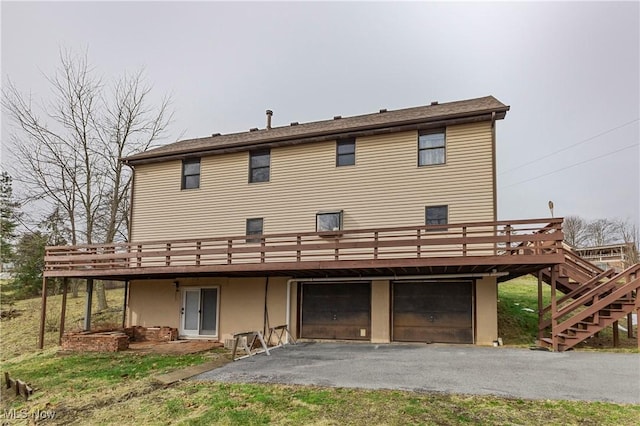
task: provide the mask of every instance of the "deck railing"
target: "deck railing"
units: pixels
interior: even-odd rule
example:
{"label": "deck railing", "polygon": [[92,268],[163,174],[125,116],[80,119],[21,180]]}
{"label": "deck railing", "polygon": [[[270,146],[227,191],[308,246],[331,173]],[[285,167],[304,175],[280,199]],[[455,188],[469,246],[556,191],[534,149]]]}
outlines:
{"label": "deck railing", "polygon": [[46,248],[45,261],[45,276],[61,275],[66,271],[110,270],[185,267],[200,267],[218,265],[238,265],[315,262],[318,268],[325,262],[356,261],[374,262],[387,259],[449,258],[453,257],[470,258],[504,255],[540,255],[561,253],[563,236],[561,229],[562,219],[539,219],[507,221],[464,223],[443,225],[344,230],[333,232],[316,232],[222,237],[214,238],[152,241],[74,246],[52,246]]}

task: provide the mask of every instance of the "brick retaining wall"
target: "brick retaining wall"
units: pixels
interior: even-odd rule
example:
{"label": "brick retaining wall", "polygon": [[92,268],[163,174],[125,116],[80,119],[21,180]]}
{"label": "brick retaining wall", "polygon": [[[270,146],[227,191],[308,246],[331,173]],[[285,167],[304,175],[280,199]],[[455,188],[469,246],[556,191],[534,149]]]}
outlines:
{"label": "brick retaining wall", "polygon": [[124,332],[91,332],[69,333],[64,333],[62,341],[62,349],[77,352],[115,352],[125,350],[129,347],[129,338]]}
{"label": "brick retaining wall", "polygon": [[166,327],[149,327],[135,326],[119,330],[88,332],[70,332],[64,333],[62,340],[62,349],[67,351],[80,352],[115,352],[128,349],[130,341],[140,341],[163,342],[177,340],[178,332],[176,328]]}
{"label": "brick retaining wall", "polygon": [[124,329],[124,331],[132,341],[155,341],[153,342],[172,341],[177,340],[178,334],[178,329],[164,326],[154,327],[133,326]]}

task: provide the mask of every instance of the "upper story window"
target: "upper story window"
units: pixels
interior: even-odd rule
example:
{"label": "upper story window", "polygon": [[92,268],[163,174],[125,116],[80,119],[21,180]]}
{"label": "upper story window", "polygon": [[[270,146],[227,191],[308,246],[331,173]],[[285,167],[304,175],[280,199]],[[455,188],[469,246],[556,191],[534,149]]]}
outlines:
{"label": "upper story window", "polygon": [[246,235],[251,236],[255,235],[256,237],[246,239],[246,243],[258,243],[262,241],[260,237],[263,233],[263,218],[252,218],[246,220]]}
{"label": "upper story window", "polygon": [[268,182],[270,179],[270,149],[263,150],[255,151],[250,152],[249,169],[249,183],[260,182]]}
{"label": "upper story window", "polygon": [[199,188],[200,182],[200,158],[193,159],[189,159],[183,160],[182,165],[182,178],[181,189],[190,189]]}
{"label": "upper story window", "polygon": [[336,166],[346,166],[355,165],[355,138],[346,139],[337,141],[336,146]]}
{"label": "upper story window", "polygon": [[444,130],[437,130],[439,131],[420,132],[418,139],[418,165],[420,166],[441,164],[445,164],[445,134]]}
{"label": "upper story window", "polygon": [[318,212],[316,215],[316,232],[331,231],[337,231],[342,230],[342,211],[322,212]]}
{"label": "upper story window", "polygon": [[448,206],[444,205],[445,206],[429,206],[425,208],[425,225],[444,225],[448,224]]}

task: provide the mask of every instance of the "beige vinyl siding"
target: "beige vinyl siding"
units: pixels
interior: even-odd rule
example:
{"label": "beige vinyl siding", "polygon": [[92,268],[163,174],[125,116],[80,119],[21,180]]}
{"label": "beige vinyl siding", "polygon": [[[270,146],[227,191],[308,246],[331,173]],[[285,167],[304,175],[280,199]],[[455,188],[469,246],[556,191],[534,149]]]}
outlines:
{"label": "beige vinyl siding", "polygon": [[248,151],[201,158],[200,189],[181,190],[181,161],[171,161],[136,166],[132,240],[137,241],[170,238],[174,239],[238,235],[244,235],[247,218],[264,218],[264,233],[315,231],[316,212],[323,210],[344,210],[344,229],[391,226],[424,225],[425,206],[449,205],[449,223],[494,220],[491,126],[489,122],[447,127],[446,133],[446,164],[419,167],[417,163],[417,135],[415,131],[358,138],[356,142],[356,166],[335,166],[336,145],[333,141],[276,148],[271,150],[270,182],[248,184]]}

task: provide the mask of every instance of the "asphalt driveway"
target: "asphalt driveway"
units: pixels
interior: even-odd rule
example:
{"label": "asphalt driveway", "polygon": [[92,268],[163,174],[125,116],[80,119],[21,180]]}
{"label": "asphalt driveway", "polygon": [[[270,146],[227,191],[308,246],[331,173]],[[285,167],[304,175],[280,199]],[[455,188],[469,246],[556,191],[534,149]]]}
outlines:
{"label": "asphalt driveway", "polygon": [[244,383],[275,383],[375,389],[394,389],[414,391],[471,394],[484,394],[531,399],[557,399],[616,402],[621,403],[640,403],[640,354],[576,352],[557,353],[509,348],[477,347],[468,345],[358,344],[330,343],[299,343],[271,351],[271,356],[261,354],[228,364],[220,368],[196,376],[193,380],[205,380]]}

